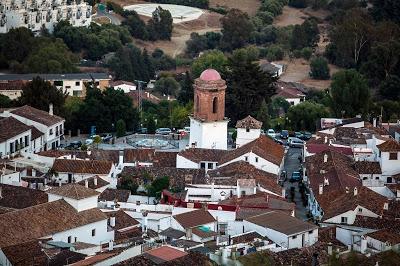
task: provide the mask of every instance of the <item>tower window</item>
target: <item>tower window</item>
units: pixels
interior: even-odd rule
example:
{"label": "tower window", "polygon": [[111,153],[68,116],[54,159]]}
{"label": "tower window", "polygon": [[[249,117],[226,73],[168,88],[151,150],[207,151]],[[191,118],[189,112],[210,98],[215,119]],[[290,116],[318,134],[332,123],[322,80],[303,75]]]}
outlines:
{"label": "tower window", "polygon": [[197,94],[196,99],[195,108],[196,112],[200,112],[200,106],[199,97]]}
{"label": "tower window", "polygon": [[217,113],[218,109],[218,98],[216,97],[214,97],[213,102],[213,113]]}

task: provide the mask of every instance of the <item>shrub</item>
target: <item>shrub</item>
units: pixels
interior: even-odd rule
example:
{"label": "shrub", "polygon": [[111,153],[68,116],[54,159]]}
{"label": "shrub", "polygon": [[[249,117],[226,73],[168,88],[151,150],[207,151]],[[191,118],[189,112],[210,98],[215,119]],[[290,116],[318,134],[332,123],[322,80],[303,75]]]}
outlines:
{"label": "shrub", "polygon": [[328,63],[326,59],[322,57],[317,57],[311,60],[310,69],[311,67],[310,76],[314,79],[324,79],[322,80],[329,79],[330,77]]}
{"label": "shrub", "polygon": [[268,61],[271,61],[282,60],[284,56],[284,51],[280,46],[276,45],[272,45],[268,47],[267,57],[266,55]]}
{"label": "shrub", "polygon": [[313,50],[312,52],[312,48],[308,47],[306,47],[301,50],[301,55],[304,59],[309,60],[311,58]]}

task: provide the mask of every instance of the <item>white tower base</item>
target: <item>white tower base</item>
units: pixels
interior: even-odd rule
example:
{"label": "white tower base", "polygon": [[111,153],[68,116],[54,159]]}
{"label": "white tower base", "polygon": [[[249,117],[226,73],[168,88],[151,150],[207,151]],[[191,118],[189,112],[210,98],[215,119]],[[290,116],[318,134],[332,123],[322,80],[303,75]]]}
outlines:
{"label": "white tower base", "polygon": [[218,149],[227,150],[227,132],[228,124],[229,120],[218,121],[210,122],[206,122],[200,121],[190,116],[190,133],[189,146],[192,147],[208,149]]}

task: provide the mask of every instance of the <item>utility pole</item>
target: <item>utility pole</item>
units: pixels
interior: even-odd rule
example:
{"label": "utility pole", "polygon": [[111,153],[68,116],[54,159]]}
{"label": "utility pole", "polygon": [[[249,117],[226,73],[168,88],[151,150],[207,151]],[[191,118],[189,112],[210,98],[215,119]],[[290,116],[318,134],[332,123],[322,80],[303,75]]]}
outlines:
{"label": "utility pole", "polygon": [[146,82],[141,80],[135,80],[138,86],[137,85],[138,93],[138,107],[139,115],[140,127],[142,127],[142,84],[146,84]]}

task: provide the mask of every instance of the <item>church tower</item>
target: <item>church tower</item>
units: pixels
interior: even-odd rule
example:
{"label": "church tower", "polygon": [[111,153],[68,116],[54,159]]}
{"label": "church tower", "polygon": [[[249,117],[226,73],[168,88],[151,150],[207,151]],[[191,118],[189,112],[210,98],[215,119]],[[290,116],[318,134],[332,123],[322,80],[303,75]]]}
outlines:
{"label": "church tower", "polygon": [[189,145],[192,147],[210,149],[227,149],[227,130],[228,120],[225,116],[225,98],[226,82],[222,80],[220,75],[215,69],[208,69],[203,71],[199,78],[196,79],[194,85],[194,111],[193,116],[190,117],[190,138]]}

